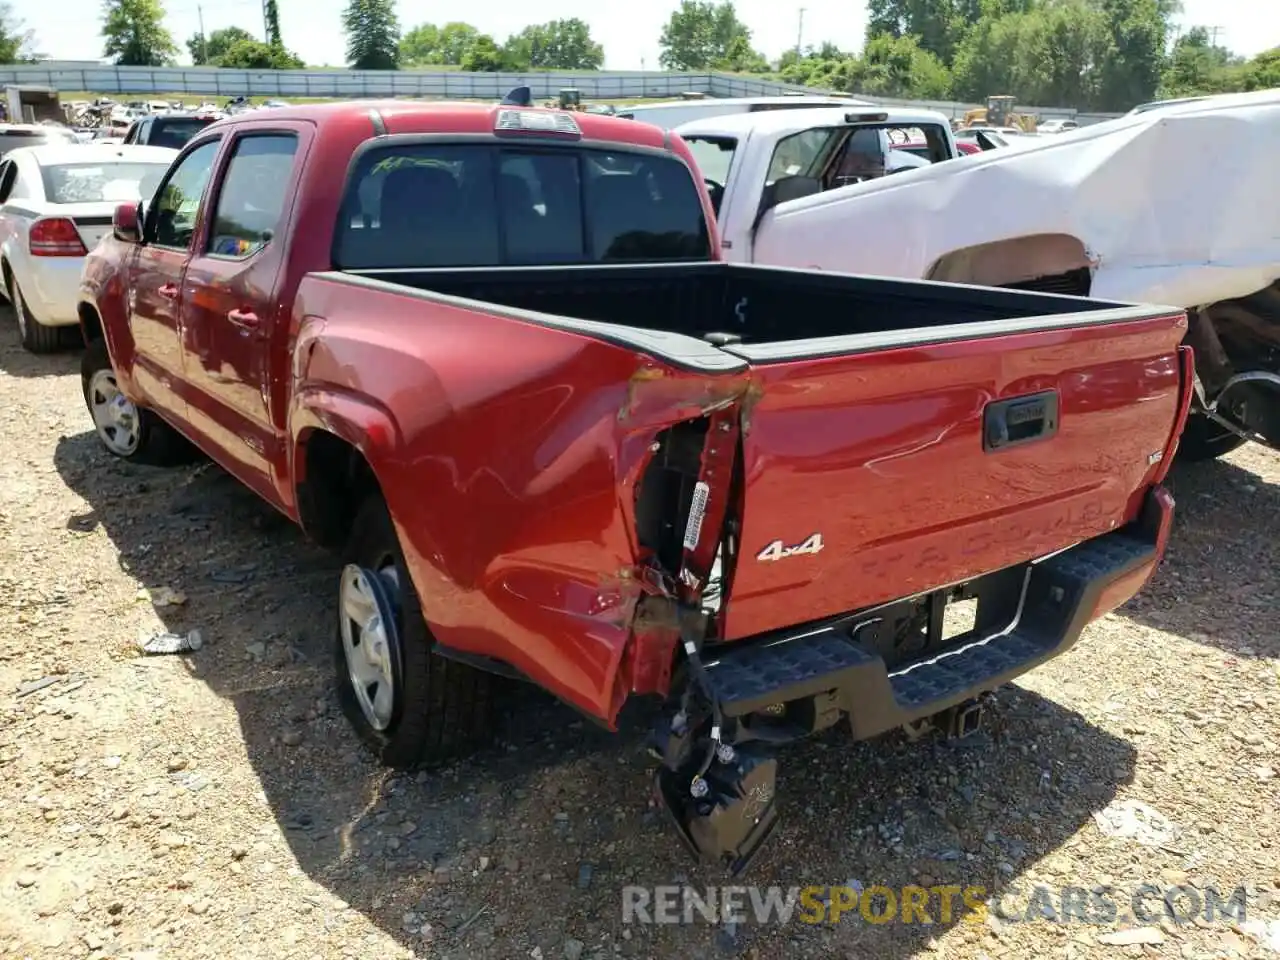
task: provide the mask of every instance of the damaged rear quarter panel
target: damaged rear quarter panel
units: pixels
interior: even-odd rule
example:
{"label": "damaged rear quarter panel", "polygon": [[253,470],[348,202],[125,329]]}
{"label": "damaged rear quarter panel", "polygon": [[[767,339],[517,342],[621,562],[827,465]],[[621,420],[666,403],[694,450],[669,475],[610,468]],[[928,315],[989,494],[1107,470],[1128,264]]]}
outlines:
{"label": "damaged rear quarter panel", "polygon": [[[325,317],[322,327],[310,321],[296,351],[294,395],[343,397],[389,413],[396,442],[371,461],[394,520],[426,618],[437,642],[450,648],[505,661],[557,696],[610,724],[632,683],[631,668],[622,669],[641,586],[634,516],[635,487],[658,431],[681,419],[698,416],[709,402],[729,402],[745,385],[745,375],[691,373],[622,346],[571,332],[390,292],[357,297],[335,285],[327,294],[314,287],[302,309]],[[298,423],[324,419],[299,412]]]}

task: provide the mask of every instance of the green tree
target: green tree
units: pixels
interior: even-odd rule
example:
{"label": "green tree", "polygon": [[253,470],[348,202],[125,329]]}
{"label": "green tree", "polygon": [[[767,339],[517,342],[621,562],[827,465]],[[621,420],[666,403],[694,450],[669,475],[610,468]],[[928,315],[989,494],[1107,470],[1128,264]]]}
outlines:
{"label": "green tree", "polygon": [[251,39],[239,41],[233,45],[213,64],[220,67],[242,69],[276,69],[280,70],[293,69],[303,69],[305,65],[300,58],[279,46]]}
{"label": "green tree", "polygon": [[769,63],[763,54],[753,48],[747,35],[738,34],[731,40],[722,57],[712,63],[715,69],[729,72],[763,74],[769,72]]}
{"label": "green tree", "polygon": [[589,26],[581,19],[571,18],[530,26],[509,38],[503,49],[508,63],[519,65],[519,69],[547,69],[598,70],[603,63],[604,55],[602,46],[591,38]]}
{"label": "green tree", "polygon": [[963,100],[983,102],[987,96],[995,94],[1015,93],[1013,85],[1014,65],[1023,32],[1026,13],[1009,13],[995,16],[983,16],[967,33],[957,47],[953,63],[953,89],[955,96]]}
{"label": "green tree", "polygon": [[1159,95],[1163,99],[1226,92],[1241,88],[1246,71],[1240,58],[1232,56],[1226,48],[1211,44],[1207,29],[1195,26],[1176,41],[1162,73]]}
{"label": "green tree", "polygon": [[1280,88],[1280,47],[1276,47],[1260,54],[1246,64],[1241,72],[1240,89],[1247,91]]}
{"label": "green tree", "polygon": [[1165,60],[1166,43],[1173,15],[1179,10],[1175,0],[1097,0],[1105,18],[1110,41],[1109,48],[1099,67],[1099,83],[1095,108],[1106,111],[1126,111],[1135,104],[1152,99],[1156,94]]}
{"label": "green tree", "polygon": [[872,37],[867,41],[862,59],[864,63],[861,91],[874,95],[894,97],[917,97],[927,99],[943,99],[950,93],[951,79],[947,69],[933,52],[922,48],[915,36],[896,37],[881,35]]}
{"label": "green tree", "polygon": [[280,26],[278,4],[277,0],[265,0],[264,9],[266,43],[270,45],[279,48],[283,47],[283,41]]}
{"label": "green tree", "polygon": [[172,61],[177,52],[172,36],[164,26],[164,10],[160,0],[105,0],[102,33],[105,42],[104,55],[113,59],[116,64],[131,66],[162,66]]}
{"label": "green tree", "polygon": [[847,64],[858,59],[856,55],[842,50],[830,43],[825,43],[818,47],[809,46],[803,53],[790,49],[783,54],[778,65],[778,72],[781,79],[788,83],[817,88],[850,89],[841,85],[853,81]]}
{"label": "green tree", "polygon": [[954,91],[958,97],[981,102],[991,94],[1010,94],[1029,105],[1069,105],[1088,108],[1098,101],[1102,81],[1101,64],[1110,54],[1110,37],[1104,13],[1088,0],[1053,0],[1026,10],[981,19],[958,46],[953,71]]}
{"label": "green tree", "polygon": [[401,62],[407,65],[459,65],[480,35],[478,29],[468,23],[453,21],[440,26],[429,23],[420,24],[405,34],[400,42]]}
{"label": "green tree", "polygon": [[954,96],[980,102],[991,94],[1011,94],[1027,105],[1066,105],[1101,111],[1122,111],[1155,96],[1166,64],[1165,40],[1176,5],[1170,0],[981,0],[981,15],[956,44],[952,68]]}
{"label": "green tree", "polygon": [[466,53],[462,56],[461,69],[470,72],[501,72],[508,63],[503,51],[492,37],[482,34],[475,37]]}
{"label": "green tree", "polygon": [[886,36],[897,39],[915,35],[919,47],[932,53],[944,63],[950,63],[958,37],[968,25],[963,19],[964,15],[954,0],[869,0],[867,38]]}
{"label": "green tree", "polygon": [[439,59],[433,62],[448,65],[461,65],[464,58],[481,35],[477,28],[467,23],[454,21],[445,24],[440,28],[439,43]]}
{"label": "green tree", "polygon": [[351,69],[395,70],[399,65],[399,43],[400,31],[393,0],[350,0],[343,17],[343,25],[347,38],[347,58]]}
{"label": "green tree", "polygon": [[731,55],[742,60],[742,43],[734,43],[741,37],[749,47],[751,36],[749,28],[737,18],[736,11],[731,1],[715,2],[711,0],[681,0],[680,7],[671,16],[659,39],[660,53],[659,62],[665,70],[706,70],[729,61]]}
{"label": "green tree", "polygon": [[401,64],[407,66],[432,65],[443,63],[439,58],[440,29],[435,24],[423,23],[406,32],[401,38],[399,43]]}
{"label": "green tree", "polygon": [[251,41],[255,39],[249,32],[239,27],[232,26],[215,30],[206,37],[199,33],[193,34],[185,43],[195,65],[216,65],[230,48],[241,41]]}
{"label": "green tree", "polygon": [[0,2],[0,63],[11,64],[36,58],[32,46],[34,39],[33,31],[26,29],[22,21],[13,14],[11,5],[7,2]]}

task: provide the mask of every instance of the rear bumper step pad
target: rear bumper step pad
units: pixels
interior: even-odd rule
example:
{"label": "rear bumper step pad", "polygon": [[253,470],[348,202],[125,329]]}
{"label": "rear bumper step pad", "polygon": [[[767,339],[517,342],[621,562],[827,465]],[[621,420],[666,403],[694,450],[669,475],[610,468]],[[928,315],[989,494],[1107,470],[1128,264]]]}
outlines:
{"label": "rear bumper step pad", "polygon": [[820,697],[849,716],[854,736],[860,740],[929,716],[1002,685],[1073,646],[1088,621],[1111,607],[1115,590],[1122,588],[1126,601],[1152,573],[1162,551],[1172,508],[1172,499],[1160,489],[1160,496],[1151,496],[1141,521],[1056,554],[1027,567],[1017,614],[1003,631],[962,642],[960,646],[889,671],[881,657],[861,647],[845,633],[848,617],[838,627],[819,625],[740,642],[705,666],[724,715],[738,718],[780,703]]}

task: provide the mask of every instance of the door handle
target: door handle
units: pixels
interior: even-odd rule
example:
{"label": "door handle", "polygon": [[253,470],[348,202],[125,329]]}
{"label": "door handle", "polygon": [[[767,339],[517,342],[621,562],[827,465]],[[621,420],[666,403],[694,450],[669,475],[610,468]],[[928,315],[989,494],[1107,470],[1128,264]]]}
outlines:
{"label": "door handle", "polygon": [[1051,390],[990,403],[984,409],[983,438],[984,451],[990,452],[1037,440],[1049,438],[1057,433],[1059,418],[1059,401],[1057,392]]}
{"label": "door handle", "polygon": [[158,294],[165,299],[176,300],[179,295],[179,289],[177,285],[172,283],[163,285],[158,288]]}
{"label": "door handle", "polygon": [[258,316],[254,313],[250,311],[244,311],[237,309],[233,309],[227,313],[227,317],[230,322],[245,329],[258,329],[260,322]]}

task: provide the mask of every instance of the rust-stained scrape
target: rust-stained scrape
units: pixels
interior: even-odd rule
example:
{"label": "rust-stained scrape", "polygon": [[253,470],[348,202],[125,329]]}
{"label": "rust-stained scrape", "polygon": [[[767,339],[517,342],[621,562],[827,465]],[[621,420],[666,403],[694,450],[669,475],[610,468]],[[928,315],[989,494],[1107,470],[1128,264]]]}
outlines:
{"label": "rust-stained scrape", "polygon": [[626,397],[618,412],[619,422],[679,419],[706,414],[741,399],[751,387],[749,371],[744,370],[726,374],[715,374],[678,371],[647,363],[637,369],[628,382]]}
{"label": "rust-stained scrape", "polygon": [[741,437],[750,434],[751,424],[751,419],[754,408],[763,397],[763,385],[758,381],[752,380],[748,382],[746,390],[742,395],[739,410],[739,430]]}

